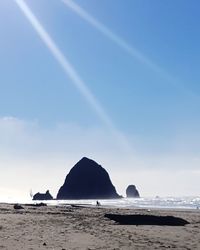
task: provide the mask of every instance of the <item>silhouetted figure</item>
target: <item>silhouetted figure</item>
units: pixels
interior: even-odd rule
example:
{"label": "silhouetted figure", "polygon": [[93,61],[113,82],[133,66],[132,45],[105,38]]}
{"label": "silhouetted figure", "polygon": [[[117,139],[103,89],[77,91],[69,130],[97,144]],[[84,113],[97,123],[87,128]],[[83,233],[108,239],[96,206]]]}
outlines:
{"label": "silhouetted figure", "polygon": [[96,201],[96,206],[100,206],[101,205],[99,201]]}

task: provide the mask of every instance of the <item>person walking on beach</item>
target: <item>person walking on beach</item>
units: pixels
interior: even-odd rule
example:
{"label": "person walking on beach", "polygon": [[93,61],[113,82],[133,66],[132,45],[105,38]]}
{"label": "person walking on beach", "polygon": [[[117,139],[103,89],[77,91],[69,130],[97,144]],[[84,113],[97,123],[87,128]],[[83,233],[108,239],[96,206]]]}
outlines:
{"label": "person walking on beach", "polygon": [[97,199],[96,204],[96,206],[100,206],[101,205],[99,201]]}

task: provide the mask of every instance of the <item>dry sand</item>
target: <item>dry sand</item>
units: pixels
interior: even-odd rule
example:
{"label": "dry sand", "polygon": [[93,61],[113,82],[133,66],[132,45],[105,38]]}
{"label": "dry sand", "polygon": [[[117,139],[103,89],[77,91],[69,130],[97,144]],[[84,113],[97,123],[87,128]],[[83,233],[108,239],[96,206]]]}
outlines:
{"label": "dry sand", "polygon": [[[80,250],[89,249],[134,249],[132,250],[142,249],[146,250],[151,249],[178,249],[182,250],[187,249],[200,249],[200,211],[194,211],[156,210],[148,211],[144,209],[109,209],[100,207],[90,208],[53,207],[34,207],[24,206],[25,210],[14,210],[13,205],[4,204],[0,204],[0,249],[16,250],[29,249],[39,250],[40,249],[54,249],[59,250],[82,249]],[[124,225],[120,225],[103,217],[105,213],[136,214],[171,215],[177,216],[187,220],[191,223],[184,226],[146,226]]]}

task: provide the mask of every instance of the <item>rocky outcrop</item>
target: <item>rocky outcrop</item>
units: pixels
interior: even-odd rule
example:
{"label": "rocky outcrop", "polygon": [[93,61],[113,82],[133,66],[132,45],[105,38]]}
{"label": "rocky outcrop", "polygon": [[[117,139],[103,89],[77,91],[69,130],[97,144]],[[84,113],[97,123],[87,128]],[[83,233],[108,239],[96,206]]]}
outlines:
{"label": "rocky outcrop", "polygon": [[36,193],[33,197],[33,200],[52,200],[53,198],[51,194],[50,195],[49,190],[47,190],[46,193],[38,193],[40,192]]}
{"label": "rocky outcrop", "polygon": [[72,168],[67,176],[63,185],[59,190],[57,195],[57,199],[101,199],[122,198],[117,193],[115,188],[112,183],[108,174],[107,171],[94,161],[85,157],[84,157]]}
{"label": "rocky outcrop", "polygon": [[19,204],[14,204],[13,208],[17,210],[22,209],[24,209],[24,207],[23,207]]}
{"label": "rocky outcrop", "polygon": [[139,198],[140,196],[138,190],[137,190],[135,185],[129,185],[126,190],[126,191],[127,198]]}

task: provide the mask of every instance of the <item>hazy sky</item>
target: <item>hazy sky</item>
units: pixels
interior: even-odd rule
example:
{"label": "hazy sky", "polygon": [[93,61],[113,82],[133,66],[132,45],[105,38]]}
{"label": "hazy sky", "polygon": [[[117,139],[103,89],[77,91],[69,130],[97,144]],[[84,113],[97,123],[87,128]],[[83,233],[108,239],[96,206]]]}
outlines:
{"label": "hazy sky", "polygon": [[[173,1],[145,0],[65,0],[0,0],[0,160],[0,199],[4,194],[28,196],[31,188],[33,192],[50,190],[55,196],[70,168],[83,156],[87,156],[95,160],[108,170],[111,178],[119,193],[124,195],[127,184],[136,184],[142,196],[169,195],[199,195],[200,191],[199,181],[200,175],[200,115],[200,79],[199,68],[200,62],[199,1],[177,0]],[[18,6],[25,2],[44,29],[56,48],[62,55],[62,60],[58,63],[58,52],[51,53],[52,46],[46,46],[36,30]],[[63,59],[68,65],[63,70]]]}

